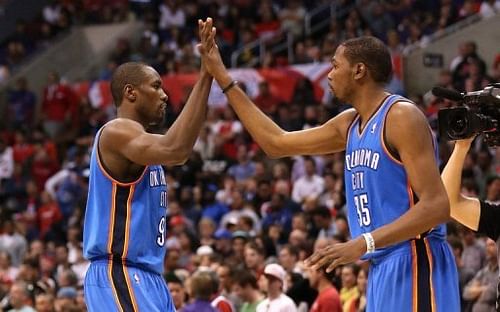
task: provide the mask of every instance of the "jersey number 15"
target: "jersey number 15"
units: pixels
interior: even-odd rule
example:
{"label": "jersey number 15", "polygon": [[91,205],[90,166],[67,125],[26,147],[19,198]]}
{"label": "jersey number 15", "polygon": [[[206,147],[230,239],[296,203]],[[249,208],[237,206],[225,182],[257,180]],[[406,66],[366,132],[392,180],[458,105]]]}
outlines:
{"label": "jersey number 15", "polygon": [[369,226],[371,223],[370,211],[368,207],[368,197],[366,193],[365,194],[361,194],[357,195],[354,196],[354,204],[355,204],[358,217],[358,220],[360,227],[367,226]]}

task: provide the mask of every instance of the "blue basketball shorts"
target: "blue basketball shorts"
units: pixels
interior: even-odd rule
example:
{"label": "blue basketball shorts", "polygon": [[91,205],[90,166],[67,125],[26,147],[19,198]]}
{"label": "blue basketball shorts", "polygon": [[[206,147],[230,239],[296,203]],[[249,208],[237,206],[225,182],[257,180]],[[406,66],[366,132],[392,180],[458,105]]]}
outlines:
{"label": "blue basketball shorts", "polygon": [[388,254],[376,259],[372,259],[369,274],[367,290],[367,312],[393,311],[402,312],[460,312],[460,304],[456,264],[451,249],[446,241],[440,238],[428,237],[412,240]]}
{"label": "blue basketball shorts", "polygon": [[84,296],[88,311],[105,311],[110,312],[114,311],[121,312],[149,311],[154,312],[158,311],[167,312],[176,311],[165,281],[161,275],[134,267],[125,266],[120,263],[103,260],[92,262],[86,274],[84,284]]}

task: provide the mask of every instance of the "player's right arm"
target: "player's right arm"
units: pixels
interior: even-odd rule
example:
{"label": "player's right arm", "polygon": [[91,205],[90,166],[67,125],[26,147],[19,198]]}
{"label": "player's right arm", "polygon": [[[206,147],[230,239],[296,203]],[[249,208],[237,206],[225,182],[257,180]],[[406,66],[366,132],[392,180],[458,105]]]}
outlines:
{"label": "player's right arm", "polygon": [[[346,145],[347,135],[347,130],[355,115],[354,109],[347,110],[320,126],[305,130],[288,132],[282,129],[256,106],[240,88],[234,87],[226,93],[229,102],[235,111],[239,118],[253,138],[270,158],[278,158],[296,155],[317,155],[333,153],[344,150]],[[227,72],[214,77],[218,82],[220,86],[226,86],[232,81]]]}
{"label": "player's right arm", "polygon": [[464,161],[473,139],[468,139],[464,140],[456,141],[453,152],[441,175],[443,183],[449,198],[450,204],[450,213],[452,218],[473,230],[477,231],[480,218],[480,203],[478,199],[464,196],[460,193],[461,187],[461,178]]}
{"label": "player's right arm", "polygon": [[142,125],[134,120],[123,118],[119,118],[108,123],[102,131],[99,144],[101,155],[106,155],[110,154],[116,157],[124,158],[133,163],[144,166],[153,164],[172,165],[182,164],[186,160],[189,155],[188,151],[184,150],[183,143],[174,136],[169,136],[167,131],[165,135],[147,133]]}

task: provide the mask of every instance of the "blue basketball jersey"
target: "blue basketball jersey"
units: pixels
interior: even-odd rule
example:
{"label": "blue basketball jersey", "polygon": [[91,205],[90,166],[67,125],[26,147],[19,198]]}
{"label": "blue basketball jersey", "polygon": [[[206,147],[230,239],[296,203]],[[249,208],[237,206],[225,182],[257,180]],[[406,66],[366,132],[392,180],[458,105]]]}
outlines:
{"label": "blue basketball jersey", "polygon": [[[380,227],[396,220],[414,205],[416,199],[409,183],[408,177],[402,162],[392,156],[385,145],[384,138],[384,125],[388,111],[392,105],[398,101],[410,101],[398,95],[391,95],[386,98],[361,131],[359,115],[355,117],[348,131],[345,161],[345,176],[346,196],[348,211],[348,221],[352,238],[356,238],[363,233],[371,232]],[[388,247],[378,248],[373,254],[365,255],[363,259],[375,258],[386,254],[408,244],[408,241]],[[445,224],[432,229],[428,235],[444,238],[446,233]],[[437,147],[434,143],[435,152],[437,160]]]}
{"label": "blue basketball jersey", "polygon": [[165,175],[163,169],[160,165],[147,166],[140,177],[136,181],[129,183],[122,183],[112,178],[106,171],[101,162],[98,150],[99,137],[103,127],[96,135],[91,156],[89,190],[84,225],[84,257],[91,261],[104,260],[121,263],[125,265],[141,268],[161,274],[163,270],[163,262],[165,254],[166,224],[167,190]]}

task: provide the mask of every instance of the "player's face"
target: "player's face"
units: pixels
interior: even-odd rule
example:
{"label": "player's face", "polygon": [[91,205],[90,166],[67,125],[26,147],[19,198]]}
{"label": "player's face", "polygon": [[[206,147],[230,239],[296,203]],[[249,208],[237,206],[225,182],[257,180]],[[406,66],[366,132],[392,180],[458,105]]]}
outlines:
{"label": "player's face", "polygon": [[336,98],[343,102],[349,102],[350,94],[352,94],[353,77],[352,72],[352,68],[348,60],[344,55],[345,46],[340,45],[337,49],[332,59],[332,68],[328,75],[329,85],[332,92]]}
{"label": "player's face", "polygon": [[145,81],[137,88],[138,94],[138,104],[137,108],[142,117],[148,122],[154,124],[158,124],[163,121],[166,111],[166,102],[168,98],[162,87],[162,80],[158,73],[151,67],[144,68]]}

